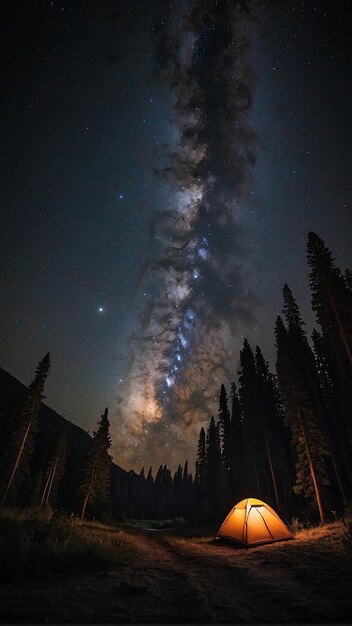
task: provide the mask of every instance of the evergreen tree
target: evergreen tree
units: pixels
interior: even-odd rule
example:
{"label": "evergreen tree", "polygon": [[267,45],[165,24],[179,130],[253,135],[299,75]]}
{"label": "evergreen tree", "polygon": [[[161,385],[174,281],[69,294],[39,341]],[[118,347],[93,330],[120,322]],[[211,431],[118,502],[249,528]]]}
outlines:
{"label": "evergreen tree", "polygon": [[331,376],[335,390],[336,406],[335,431],[340,431],[340,437],[343,441],[344,456],[350,458],[352,454],[352,422],[351,418],[352,390],[351,380],[352,374],[352,294],[348,272],[346,281],[340,270],[335,264],[331,252],[317,235],[311,232],[308,237],[307,253],[308,257],[308,263],[311,269],[310,278],[310,284],[312,292],[312,305],[323,332],[325,348],[329,364]]}
{"label": "evergreen tree", "polygon": [[58,439],[52,448],[48,463],[44,477],[43,485],[40,502],[40,506],[44,507],[50,504],[56,504],[57,496],[59,486],[65,471],[66,451],[66,434],[64,430],[62,434]]}
{"label": "evergreen tree", "polygon": [[[306,498],[315,498],[322,523],[325,518],[322,496],[322,490],[329,482],[326,469],[325,458],[328,452],[325,440],[320,427],[319,420],[315,414],[312,400],[307,382],[302,374],[302,362],[298,356],[302,356],[301,346],[297,346],[299,336],[304,342],[303,322],[300,317],[299,310],[290,293],[285,289],[285,314],[291,329],[291,333],[286,329],[280,317],[277,319],[275,332],[277,352],[277,361],[276,365],[281,395],[284,407],[286,422],[292,433],[292,441],[297,451],[296,480],[295,492],[304,494]],[[292,329],[292,324],[298,327]]]}
{"label": "evergreen tree", "polygon": [[348,289],[351,290],[352,290],[352,272],[348,269],[346,269],[345,274],[345,281]]}
{"label": "evergreen tree", "polygon": [[204,496],[205,513],[206,517],[210,520],[220,519],[225,513],[227,506],[227,476],[222,462],[222,458],[220,442],[219,424],[216,424],[212,415],[207,432],[206,441],[205,483]]}
{"label": "evergreen tree", "polygon": [[[270,474],[271,481],[275,497],[276,506],[280,508],[279,490],[278,486],[277,469],[278,450],[280,447],[277,414],[277,405],[275,392],[272,377],[269,371],[269,367],[268,363],[264,358],[259,346],[256,346],[255,359],[256,368],[258,380],[259,395],[262,413],[262,428],[265,444],[265,454]],[[270,485],[267,491],[270,493]]]}
{"label": "evergreen tree", "polygon": [[344,429],[344,424],[338,421],[339,407],[335,385],[333,378],[326,339],[323,334],[314,329],[312,334],[312,338],[315,358],[321,392],[324,404],[326,408],[326,429],[328,434],[331,456],[340,491],[344,499],[352,494],[352,474],[349,457],[346,450],[346,433]]}
{"label": "evergreen tree", "polygon": [[222,465],[221,451],[220,446],[219,430],[216,424],[213,416],[212,415],[207,432],[206,441],[206,453],[205,470],[207,483],[212,487],[215,486],[220,474],[220,469]]}
{"label": "evergreen tree", "polygon": [[196,461],[196,472],[195,483],[198,488],[204,483],[206,467],[206,437],[204,428],[202,427],[200,431],[198,442],[197,454]]}
{"label": "evergreen tree", "polygon": [[224,385],[222,383],[219,396],[219,411],[218,416],[219,430],[220,442],[222,454],[223,463],[226,470],[228,473],[230,470],[231,459],[230,456],[230,415],[228,407],[228,402],[226,390]]}
{"label": "evergreen tree", "polygon": [[231,487],[231,448],[230,415],[228,407],[228,400],[225,387],[222,383],[219,398],[219,406],[218,421],[219,437],[222,459],[221,485],[223,492],[223,503],[232,502]]}
{"label": "evergreen tree", "polygon": [[179,464],[177,469],[174,474],[173,481],[173,485],[177,487],[179,487],[181,484],[182,486],[182,481],[183,475],[182,468],[181,464]]}
{"label": "evergreen tree", "polygon": [[2,492],[2,504],[6,501],[11,491],[15,491],[13,500],[16,501],[16,495],[24,482],[30,478],[30,465],[33,455],[35,435],[38,429],[38,417],[43,397],[44,386],[50,366],[50,355],[48,352],[38,365],[35,376],[29,387],[22,405],[18,413],[14,415],[9,424],[10,430],[9,438],[2,461],[2,475],[3,479]]}
{"label": "evergreen tree", "polygon": [[265,440],[263,426],[261,419],[260,393],[254,356],[251,348],[247,340],[245,339],[240,355],[240,361],[241,369],[239,373],[239,395],[243,420],[243,456],[245,460],[246,469],[245,480],[247,492],[261,498],[264,487],[264,476],[263,459]]}
{"label": "evergreen tree", "polygon": [[269,369],[269,364],[264,358],[260,349],[257,345],[255,356],[256,367],[258,379],[262,426],[265,442],[265,453],[266,461],[265,465],[268,490],[268,498],[276,502],[276,506],[280,509],[284,501],[288,507],[291,503],[291,490],[294,479],[294,469],[290,446],[290,433],[284,422],[284,414],[276,381]]}
{"label": "evergreen tree", "polygon": [[311,269],[310,278],[310,284],[312,291],[312,304],[318,320],[327,338],[331,339],[341,357],[343,353],[347,362],[352,368],[352,294],[339,268],[335,266],[331,252],[317,234],[310,232],[308,236],[308,244],[307,249],[308,263]]}
{"label": "evergreen tree", "polygon": [[159,486],[162,485],[164,472],[164,468],[163,465],[160,465],[156,474],[155,480],[155,484]]}
{"label": "evergreen tree", "polygon": [[84,476],[81,490],[83,497],[83,501],[81,513],[81,520],[84,520],[86,511],[88,504],[106,504],[109,494],[111,463],[111,458],[108,451],[111,446],[109,430],[110,426],[108,418],[108,408],[106,408],[104,413],[98,423],[98,430],[93,433],[93,439],[92,444],[88,453],[84,469]]}
{"label": "evergreen tree", "polygon": [[152,471],[152,467],[150,467],[147,474],[145,491],[146,495],[145,504],[145,517],[150,519],[153,515],[154,509],[154,481]]}
{"label": "evergreen tree", "polygon": [[239,500],[245,496],[243,481],[243,441],[242,418],[241,406],[235,383],[231,383],[231,398],[230,437],[230,483],[233,500]]}
{"label": "evergreen tree", "polygon": [[335,390],[333,380],[331,374],[328,357],[326,342],[323,334],[318,332],[316,329],[313,329],[312,336],[314,355],[318,374],[320,386],[325,404],[331,410],[328,412],[333,412],[335,403]]}
{"label": "evergreen tree", "polygon": [[183,485],[186,485],[188,482],[189,473],[188,472],[188,462],[186,459],[183,470],[183,475],[182,482],[183,480]]}

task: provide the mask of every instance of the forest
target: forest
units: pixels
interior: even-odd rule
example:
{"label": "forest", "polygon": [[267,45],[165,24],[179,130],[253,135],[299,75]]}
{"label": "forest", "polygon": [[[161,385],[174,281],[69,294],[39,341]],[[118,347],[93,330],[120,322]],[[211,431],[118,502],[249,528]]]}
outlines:
{"label": "forest", "polygon": [[329,249],[317,234],[309,232],[307,247],[307,258],[313,310],[316,314],[317,326],[309,339],[293,293],[286,283],[283,289],[283,316],[277,316],[275,329],[276,351],[275,371],[270,371],[269,365],[259,346],[251,346],[245,338],[240,354],[240,366],[237,382],[226,388],[223,383],[219,390],[218,414],[209,417],[209,426],[200,430],[193,473],[188,469],[193,459],[181,463],[173,474],[166,465],[160,466],[153,477],[153,467],[137,473],[120,469],[111,460],[108,407],[102,413],[92,437],[84,433],[73,432],[73,425],[63,419],[52,428],[45,420],[42,405],[45,383],[50,367],[50,353],[39,363],[32,383],[20,393],[2,392],[0,415],[0,498],[2,507],[35,508],[58,510],[77,517],[113,522],[129,519],[181,519],[191,525],[209,522],[219,522],[236,502],[248,496],[259,498],[267,502],[289,522],[293,518],[322,523],[342,517],[352,501],[352,422],[351,418],[352,388],[352,275],[350,271],[342,272]]}

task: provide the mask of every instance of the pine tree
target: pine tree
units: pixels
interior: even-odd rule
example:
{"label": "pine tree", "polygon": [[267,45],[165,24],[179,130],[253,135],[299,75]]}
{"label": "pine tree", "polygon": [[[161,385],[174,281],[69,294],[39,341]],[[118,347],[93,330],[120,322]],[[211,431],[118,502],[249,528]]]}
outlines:
{"label": "pine tree", "polygon": [[66,451],[66,434],[64,430],[62,434],[58,439],[52,448],[45,474],[44,475],[43,487],[41,495],[40,504],[41,507],[56,503],[58,489],[65,471]]}
{"label": "pine tree", "polygon": [[209,515],[209,519],[219,519],[225,513],[224,509],[227,505],[226,499],[227,495],[227,479],[222,461],[221,447],[220,442],[219,425],[215,423],[214,417],[212,416],[207,430],[206,441],[205,483],[205,487],[204,494],[210,506],[210,510],[205,514]]}
{"label": "pine tree", "polygon": [[258,378],[259,396],[262,409],[262,427],[265,444],[265,452],[275,497],[276,504],[279,509],[280,504],[276,464],[277,466],[278,448],[280,448],[278,427],[276,397],[272,377],[269,371],[269,366],[267,360],[266,362],[258,345],[256,346],[255,359],[256,369]]}
{"label": "pine tree", "polygon": [[204,483],[206,467],[206,437],[204,428],[202,427],[200,431],[198,442],[197,454],[196,461],[196,472],[195,483],[198,488]]}
{"label": "pine tree", "polygon": [[331,339],[340,355],[344,354],[351,368],[352,366],[352,294],[339,268],[335,266],[331,251],[325,245],[319,236],[311,231],[308,236],[308,244],[307,249],[308,263],[311,269],[310,278],[310,284],[312,291],[312,304],[318,320],[327,338]]}
{"label": "pine tree", "polygon": [[254,495],[256,494],[258,498],[262,497],[264,472],[263,463],[263,459],[265,440],[263,426],[261,419],[261,409],[258,379],[254,356],[251,348],[247,340],[245,339],[240,355],[240,361],[241,369],[239,373],[239,395],[243,420],[243,454],[246,465],[246,473],[245,478],[246,488],[248,492]]}
{"label": "pine tree", "polygon": [[294,471],[289,439],[290,435],[288,428],[284,425],[284,417],[277,384],[258,345],[255,352],[255,360],[258,383],[258,397],[260,404],[260,414],[261,432],[264,439],[262,452],[267,498],[275,502],[279,510],[284,502],[290,506],[290,488],[292,484]]}
{"label": "pine tree", "polygon": [[88,503],[93,504],[97,503],[101,504],[105,504],[108,499],[110,482],[111,458],[108,451],[111,446],[109,430],[110,426],[108,418],[108,408],[106,408],[104,413],[98,423],[98,430],[93,433],[93,439],[91,447],[88,453],[84,469],[84,477],[81,489],[83,497],[83,501],[81,513],[81,520],[84,520]]}
{"label": "pine tree", "polygon": [[228,402],[226,390],[224,385],[222,383],[219,396],[219,409],[218,418],[219,428],[220,442],[222,454],[223,464],[227,472],[231,471],[230,470],[230,465],[231,461],[230,456],[230,415],[228,407]]}
{"label": "pine tree", "polygon": [[11,431],[5,454],[2,460],[2,475],[4,480],[2,498],[2,504],[6,501],[12,489],[18,491],[23,483],[30,475],[30,464],[33,454],[35,435],[38,429],[38,417],[43,397],[43,390],[50,366],[50,353],[47,353],[38,365],[34,379],[29,387],[20,410],[12,419],[10,425]]}
{"label": "pine tree", "polygon": [[147,474],[146,483],[146,487],[145,491],[146,495],[145,502],[145,517],[148,518],[152,517],[154,512],[154,499],[155,495],[154,482],[152,471],[152,467],[150,467]]}
{"label": "pine tree", "polygon": [[177,516],[180,512],[180,509],[182,500],[183,484],[183,473],[181,464],[179,464],[177,469],[174,474],[172,486],[173,486],[172,493],[173,491],[173,514]]}
{"label": "pine tree", "polygon": [[231,383],[231,398],[230,437],[230,483],[233,496],[233,500],[239,500],[246,495],[245,494],[243,484],[243,440],[242,417],[241,407],[235,383]]}
{"label": "pine tree", "polygon": [[207,432],[206,441],[206,456],[205,467],[206,479],[209,485],[213,487],[215,486],[219,476],[222,463],[220,444],[219,430],[216,424],[213,416],[212,415]]}
{"label": "pine tree", "polygon": [[182,468],[181,464],[179,464],[177,469],[174,474],[173,481],[173,485],[177,487],[181,485],[183,476]]}
{"label": "pine tree", "polygon": [[193,509],[193,487],[192,474],[189,473],[188,468],[188,462],[186,459],[183,470],[182,489],[182,500],[180,510],[183,515],[188,519],[192,513]]}
{"label": "pine tree", "polygon": [[344,456],[350,458],[352,454],[352,422],[351,418],[352,390],[351,380],[352,376],[352,292],[349,279],[350,275],[347,271],[347,283],[340,270],[335,264],[331,252],[317,235],[311,232],[308,237],[307,253],[308,257],[308,263],[311,269],[310,278],[310,284],[312,292],[312,304],[323,333],[325,347],[329,363],[331,376],[335,388],[336,406],[336,428],[340,431],[344,446]]}
{"label": "pine tree", "polygon": [[324,429],[326,417],[324,408],[324,404],[314,354],[308,343],[304,327],[305,325],[302,319],[296,302],[288,285],[285,285],[283,290],[284,302],[284,313],[286,318],[291,345],[297,363],[300,363],[301,372],[309,389],[316,413],[321,423],[322,429]]}
{"label": "pine tree", "polygon": [[189,475],[188,470],[188,461],[186,460],[184,465],[183,472],[183,479],[182,477],[183,485],[184,485],[188,483],[188,479]]}
{"label": "pine tree", "polygon": [[292,433],[292,441],[297,451],[296,480],[295,492],[304,494],[306,498],[315,498],[318,508],[321,521],[325,520],[322,496],[322,490],[329,482],[327,474],[325,458],[328,454],[328,450],[314,406],[307,381],[302,373],[303,360],[305,351],[304,346],[306,341],[302,320],[298,308],[288,287],[284,288],[284,310],[289,329],[286,329],[280,317],[277,319],[275,332],[277,352],[277,372],[281,394],[285,411],[286,422]]}
{"label": "pine tree", "polygon": [[323,334],[314,329],[312,335],[313,346],[316,365],[322,397],[326,410],[326,427],[328,434],[332,460],[340,491],[344,499],[352,493],[352,473],[350,465],[350,459],[346,450],[346,433],[344,429],[344,424],[338,420],[339,410],[339,404],[337,400],[337,396],[330,363],[327,343]]}
{"label": "pine tree", "polygon": [[345,274],[345,281],[348,289],[352,291],[352,272],[348,269],[346,269]]}

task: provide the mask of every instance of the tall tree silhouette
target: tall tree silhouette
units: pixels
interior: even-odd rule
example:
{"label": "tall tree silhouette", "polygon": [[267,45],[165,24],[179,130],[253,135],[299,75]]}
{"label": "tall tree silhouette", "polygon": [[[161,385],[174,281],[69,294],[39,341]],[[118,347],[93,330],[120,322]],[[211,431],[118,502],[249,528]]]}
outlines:
{"label": "tall tree silhouette", "polygon": [[64,430],[53,446],[51,452],[44,476],[43,486],[41,495],[40,504],[41,507],[56,503],[57,495],[59,486],[65,471],[66,451],[67,448],[66,443],[66,434]]}
{"label": "tall tree silhouette", "polygon": [[[265,455],[270,478],[268,496],[273,490],[276,505],[279,509],[282,504],[282,499],[285,493],[279,493],[284,490],[285,478],[288,472],[289,458],[287,448],[287,443],[286,434],[284,430],[283,416],[281,414],[277,390],[272,375],[269,370],[269,364],[264,358],[258,345],[255,352],[255,360],[258,378],[259,395],[261,407],[261,415],[262,429],[265,445]],[[280,477],[283,484],[280,491]]]}
{"label": "tall tree silhouette", "polygon": [[230,415],[228,407],[228,400],[226,390],[224,385],[222,384],[220,389],[219,400],[219,411],[218,415],[219,431],[220,442],[223,462],[226,472],[230,471],[231,458],[230,457]]}
{"label": "tall tree silhouette", "polygon": [[280,317],[277,320],[275,332],[277,351],[277,373],[287,421],[292,433],[292,437],[297,453],[295,493],[304,493],[306,498],[315,498],[321,521],[325,521],[325,515],[322,494],[324,487],[329,484],[325,458],[328,454],[328,448],[324,437],[322,425],[317,412],[310,382],[305,375],[307,361],[311,364],[311,356],[303,327],[304,323],[290,289],[285,284],[284,291],[284,311],[288,327],[287,331]]}
{"label": "tall tree silhouette", "polygon": [[352,394],[352,296],[348,271],[346,281],[340,270],[335,264],[331,252],[317,234],[310,232],[308,238],[307,253],[310,269],[310,284],[312,292],[312,305],[323,332],[325,349],[335,390],[337,410],[336,417],[341,435],[344,442],[345,456],[352,457],[352,423],[351,416]]}
{"label": "tall tree silhouette", "polygon": [[9,440],[2,461],[2,475],[4,479],[2,498],[3,503],[7,500],[10,493],[13,488],[17,492],[30,472],[30,464],[33,454],[35,435],[38,429],[38,416],[42,400],[44,397],[43,392],[45,383],[50,366],[50,353],[47,353],[44,358],[40,361],[37,367],[35,376],[29,387],[22,405],[18,413],[14,415],[9,424],[10,429]]}
{"label": "tall tree silhouette", "polygon": [[111,446],[110,434],[109,433],[110,426],[108,418],[108,408],[106,408],[98,423],[98,430],[94,432],[92,444],[87,456],[84,471],[84,475],[81,490],[83,498],[81,513],[81,520],[84,520],[88,504],[105,504],[108,500],[110,481],[111,459],[108,451]]}
{"label": "tall tree silhouette", "polygon": [[230,428],[230,440],[229,444],[230,452],[230,485],[234,500],[238,500],[245,496],[243,481],[243,442],[242,415],[240,402],[234,381],[231,385],[231,405]]}
{"label": "tall tree silhouette", "polygon": [[207,432],[206,441],[206,461],[205,466],[206,474],[206,478],[209,483],[215,484],[219,476],[222,463],[221,455],[219,430],[212,415]]}
{"label": "tall tree silhouette", "polygon": [[265,440],[261,418],[260,393],[254,356],[251,348],[247,340],[245,339],[240,355],[240,362],[241,368],[239,374],[239,394],[243,419],[243,454],[245,461],[246,472],[245,479],[247,491],[262,498],[264,472],[262,465],[263,461],[264,443]]}
{"label": "tall tree silhouette", "polygon": [[313,345],[316,364],[321,392],[324,404],[326,408],[326,428],[328,435],[331,456],[340,491],[344,499],[352,494],[352,471],[350,463],[350,458],[346,449],[346,439],[343,426],[338,420],[339,411],[340,409],[330,363],[327,345],[325,336],[314,329],[312,335]]}
{"label": "tall tree silhouette", "polygon": [[196,459],[196,470],[195,483],[198,488],[204,483],[206,467],[206,437],[204,428],[202,427],[200,431],[198,442],[197,454]]}
{"label": "tall tree silhouette", "polygon": [[224,477],[222,460],[220,442],[219,429],[212,415],[210,421],[206,436],[206,450],[205,473],[205,489],[206,499],[210,506],[209,514],[211,519],[218,516],[224,501]]}
{"label": "tall tree silhouette", "polygon": [[308,236],[307,254],[308,258],[308,263],[311,269],[310,278],[310,283],[312,291],[312,306],[317,315],[317,319],[327,337],[333,338],[336,348],[340,353],[344,352],[347,362],[352,368],[352,295],[339,268],[335,266],[331,251],[325,245],[321,238],[315,232],[310,232]]}
{"label": "tall tree silhouette", "polygon": [[352,273],[348,268],[345,272],[345,278],[346,284],[348,289],[352,291]]}

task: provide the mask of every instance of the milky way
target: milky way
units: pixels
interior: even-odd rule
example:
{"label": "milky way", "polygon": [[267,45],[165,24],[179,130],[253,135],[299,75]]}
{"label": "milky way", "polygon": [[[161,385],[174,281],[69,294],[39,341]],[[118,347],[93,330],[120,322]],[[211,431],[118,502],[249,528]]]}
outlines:
{"label": "milky way", "polygon": [[195,441],[200,427],[214,411],[220,383],[229,381],[234,374],[234,350],[239,348],[243,329],[255,321],[256,297],[244,287],[243,273],[246,262],[244,229],[242,224],[256,151],[255,138],[249,119],[253,78],[249,61],[251,25],[248,5],[242,2],[189,1],[180,12],[166,6],[163,14],[158,5],[157,18],[153,27],[158,81],[171,92],[172,112],[172,137],[166,149],[167,162],[154,168],[162,188],[168,192],[168,205],[153,214],[149,223],[150,248],[136,279],[135,306],[142,306],[139,326],[131,338],[131,353],[120,389],[114,436],[117,457],[130,466],[156,465],[162,462],[174,465],[194,456]]}

